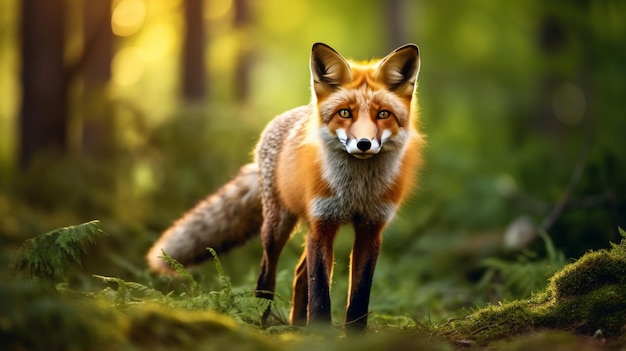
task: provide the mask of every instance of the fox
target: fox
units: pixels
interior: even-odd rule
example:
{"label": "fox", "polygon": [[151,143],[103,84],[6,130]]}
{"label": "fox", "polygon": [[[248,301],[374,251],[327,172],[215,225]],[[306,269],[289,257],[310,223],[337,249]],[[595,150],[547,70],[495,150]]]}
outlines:
{"label": "fox", "polygon": [[[198,263],[210,257],[207,248],[211,246],[219,255],[259,234],[263,249],[255,296],[271,300],[274,296],[278,259],[298,222],[302,222],[307,229],[303,250],[294,272],[290,324],[299,326],[331,325],[330,285],[333,267],[333,241],[341,226],[352,224],[355,234],[350,257],[350,272],[345,324],[349,329],[364,330],[367,325],[370,296],[374,273],[382,242],[382,233],[414,186],[417,173],[421,166],[425,138],[418,130],[417,80],[420,68],[420,55],[418,45],[407,44],[396,49],[383,58],[366,61],[349,61],[325,43],[314,43],[309,60],[311,95],[310,103],[283,113],[271,120],[262,133],[255,149],[253,162],[243,166],[235,177],[216,192],[201,201],[166,230],[147,253],[147,260],[151,269],[160,273],[173,273],[163,258],[162,251],[185,266]],[[268,306],[264,319],[270,314]]]}

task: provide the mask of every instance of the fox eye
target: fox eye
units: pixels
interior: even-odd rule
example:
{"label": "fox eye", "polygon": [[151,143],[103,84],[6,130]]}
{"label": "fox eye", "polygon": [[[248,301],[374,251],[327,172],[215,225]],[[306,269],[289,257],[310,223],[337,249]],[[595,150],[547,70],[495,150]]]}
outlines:
{"label": "fox eye", "polygon": [[350,118],[352,115],[350,111],[351,110],[345,109],[341,109],[338,111],[338,115],[342,118]]}
{"label": "fox eye", "polygon": [[382,110],[378,112],[377,118],[380,119],[386,119],[390,117],[390,112],[386,110]]}

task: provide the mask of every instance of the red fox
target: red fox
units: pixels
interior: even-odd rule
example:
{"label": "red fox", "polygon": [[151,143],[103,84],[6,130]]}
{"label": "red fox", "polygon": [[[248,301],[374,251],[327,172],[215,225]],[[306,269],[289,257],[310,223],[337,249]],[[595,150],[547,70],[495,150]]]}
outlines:
{"label": "red fox", "polygon": [[310,105],[295,108],[278,116],[265,128],[255,150],[255,161],[243,167],[238,175],[214,194],[201,202],[170,227],[154,245],[147,256],[151,269],[167,273],[170,269],[161,257],[161,250],[183,264],[196,263],[208,257],[207,247],[212,247],[219,253],[240,244],[260,232],[263,251],[256,291],[257,296],[272,300],[279,256],[299,219],[308,225],[303,253],[295,271],[290,319],[293,325],[329,324],[331,320],[330,283],[333,264],[333,240],[341,224],[351,224],[356,232],[350,260],[350,278],[346,325],[360,330],[366,328],[372,279],[381,244],[381,234],[412,187],[425,141],[416,128],[418,115],[416,84],[420,63],[418,46],[411,44],[402,46],[380,60],[359,63],[348,61],[327,45],[317,42],[312,48],[310,62],[312,97]]}

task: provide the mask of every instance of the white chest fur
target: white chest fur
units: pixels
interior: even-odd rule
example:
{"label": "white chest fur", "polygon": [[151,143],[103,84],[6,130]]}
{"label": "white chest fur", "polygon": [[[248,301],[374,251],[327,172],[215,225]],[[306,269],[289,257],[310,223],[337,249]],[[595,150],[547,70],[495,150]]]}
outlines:
{"label": "white chest fur", "polygon": [[335,221],[341,223],[347,223],[357,218],[375,223],[384,223],[390,221],[396,211],[397,205],[384,200],[384,196],[398,176],[400,164],[402,149],[394,147],[380,153],[368,159],[357,159],[348,153],[338,144],[337,139],[329,136],[327,130],[321,130],[322,139],[325,144],[323,148],[322,157],[323,178],[327,181],[333,193],[331,197],[316,198],[310,203],[312,216],[316,218]]}

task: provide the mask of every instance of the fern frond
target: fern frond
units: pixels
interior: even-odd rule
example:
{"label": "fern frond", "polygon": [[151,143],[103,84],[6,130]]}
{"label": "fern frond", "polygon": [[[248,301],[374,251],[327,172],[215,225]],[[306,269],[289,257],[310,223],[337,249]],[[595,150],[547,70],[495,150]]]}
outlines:
{"label": "fern frond", "polygon": [[189,295],[196,296],[201,290],[200,286],[189,271],[179,262],[171,257],[164,252],[166,251],[161,250],[163,256],[160,256],[166,263],[170,265],[175,272],[189,284]]}
{"label": "fern frond", "polygon": [[[97,275],[92,276],[106,283],[114,283],[117,285],[117,289],[114,293],[115,305],[119,307],[125,307],[128,303],[135,302],[140,302],[146,300],[155,300],[163,302],[169,298],[159,291],[139,283],[126,281],[120,278]],[[105,296],[109,295],[109,289],[105,289],[103,292]],[[137,298],[132,294],[137,293]]]}
{"label": "fern frond", "polygon": [[107,235],[100,228],[100,222],[95,220],[78,225],[59,228],[25,241],[18,251],[14,263],[14,272],[29,271],[31,276],[39,278],[52,287],[56,281],[65,279],[68,274],[76,267],[82,269],[81,255],[86,252],[86,241],[94,245],[99,235]]}
{"label": "fern frond", "polygon": [[525,252],[518,256],[516,261],[511,261],[498,258],[488,258],[483,260],[481,265],[488,269],[480,285],[485,287],[491,284],[495,276],[500,280],[501,288],[505,296],[502,297],[524,298],[529,296],[535,291],[539,291],[545,288],[548,283],[548,277],[552,275],[566,263],[565,257],[562,251],[556,249],[552,241],[546,232],[540,231],[539,234],[544,242],[546,254],[545,258],[539,258],[537,253],[529,251]]}
{"label": "fern frond", "polygon": [[232,286],[223,268],[216,252],[214,249],[209,247],[207,248],[213,257],[217,272],[220,279],[222,283],[224,292],[226,293],[226,297],[228,298],[228,302],[232,303],[234,300],[232,292]]}

